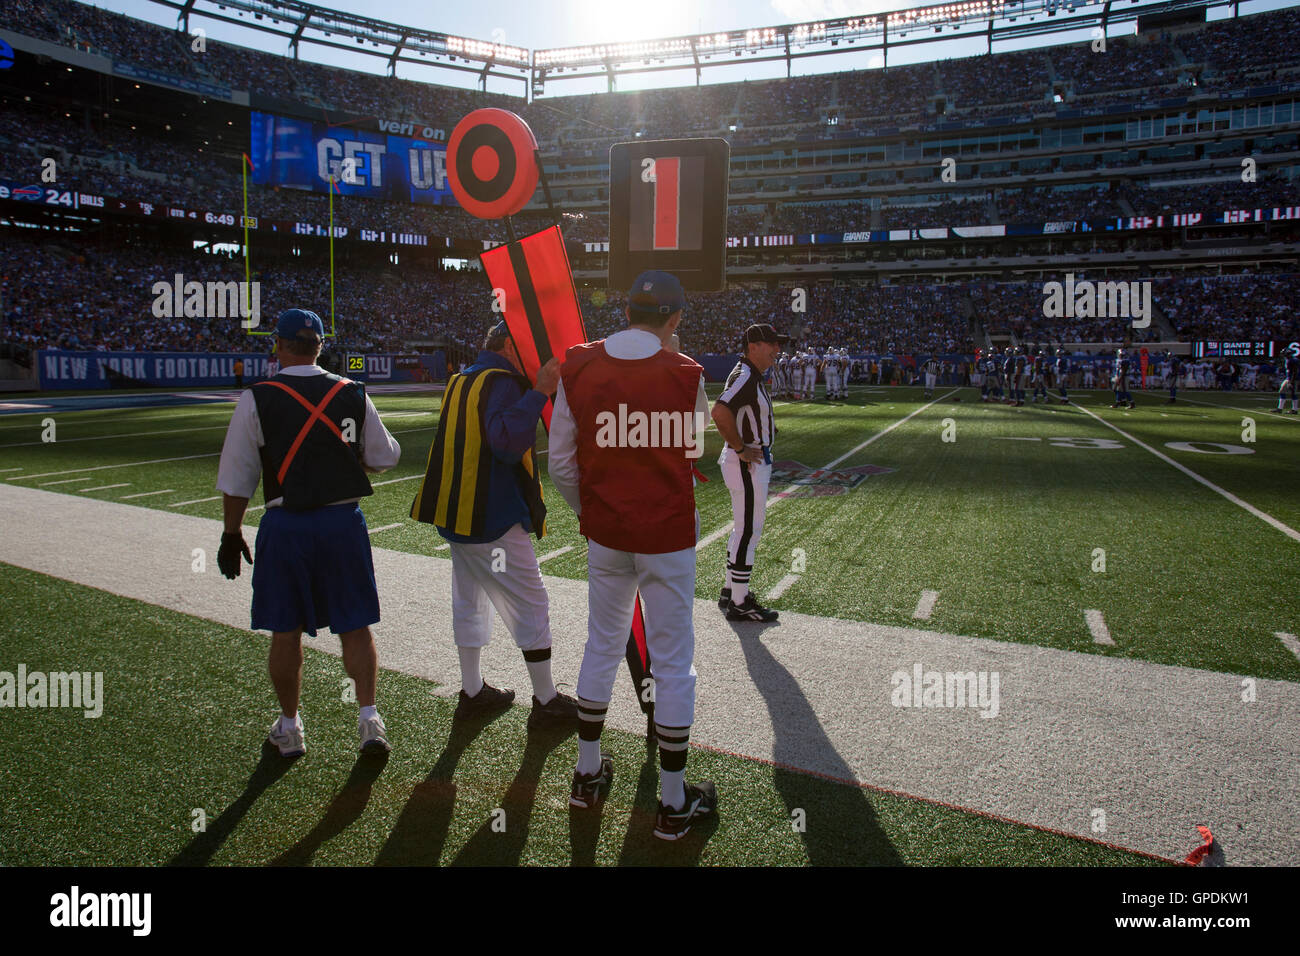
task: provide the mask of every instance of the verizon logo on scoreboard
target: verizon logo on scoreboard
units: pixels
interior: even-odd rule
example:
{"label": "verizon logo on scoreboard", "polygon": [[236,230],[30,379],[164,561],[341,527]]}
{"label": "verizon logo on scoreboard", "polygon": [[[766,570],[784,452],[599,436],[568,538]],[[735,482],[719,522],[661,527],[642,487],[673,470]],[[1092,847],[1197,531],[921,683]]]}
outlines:
{"label": "verizon logo on scoreboard", "polygon": [[689,291],[719,290],[724,286],[725,235],[729,147],[724,139],[691,139],[616,144],[610,149],[610,202],[609,283],[612,288],[625,290],[637,273],[657,268],[675,274]]}

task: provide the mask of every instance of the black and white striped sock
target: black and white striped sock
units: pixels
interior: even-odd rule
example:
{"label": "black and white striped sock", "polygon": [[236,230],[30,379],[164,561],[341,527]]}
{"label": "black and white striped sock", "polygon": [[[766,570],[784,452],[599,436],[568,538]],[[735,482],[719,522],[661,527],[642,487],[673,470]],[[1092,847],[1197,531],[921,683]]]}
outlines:
{"label": "black and white striped sock", "polygon": [[600,739],[607,713],[608,703],[590,701],[579,696],[578,701],[579,726],[578,730],[579,742],[579,757],[576,769],[579,774],[590,775],[599,771],[601,765],[600,750]]}

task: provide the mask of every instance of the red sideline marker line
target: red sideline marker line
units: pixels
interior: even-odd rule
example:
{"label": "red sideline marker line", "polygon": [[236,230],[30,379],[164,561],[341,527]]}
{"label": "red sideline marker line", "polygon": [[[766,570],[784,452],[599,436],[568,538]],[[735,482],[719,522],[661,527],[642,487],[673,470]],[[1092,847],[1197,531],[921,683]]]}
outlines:
{"label": "red sideline marker line", "polygon": [[902,798],[974,815],[999,822],[1021,826],[1038,831],[1081,841],[1167,863],[1185,865],[1183,860],[1168,858],[1152,853],[1045,826],[1030,823],[961,805],[890,789],[770,760],[703,744],[691,742],[690,747],[758,763],[768,766],[868,791]]}

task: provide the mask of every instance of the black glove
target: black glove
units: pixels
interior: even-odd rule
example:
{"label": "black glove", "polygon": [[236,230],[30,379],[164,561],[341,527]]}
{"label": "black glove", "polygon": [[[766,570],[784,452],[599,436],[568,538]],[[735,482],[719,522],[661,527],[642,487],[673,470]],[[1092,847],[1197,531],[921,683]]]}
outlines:
{"label": "black glove", "polygon": [[219,568],[222,574],[232,580],[238,577],[241,572],[241,566],[240,555],[247,559],[251,566],[253,560],[247,544],[244,540],[241,533],[223,533],[217,559]]}

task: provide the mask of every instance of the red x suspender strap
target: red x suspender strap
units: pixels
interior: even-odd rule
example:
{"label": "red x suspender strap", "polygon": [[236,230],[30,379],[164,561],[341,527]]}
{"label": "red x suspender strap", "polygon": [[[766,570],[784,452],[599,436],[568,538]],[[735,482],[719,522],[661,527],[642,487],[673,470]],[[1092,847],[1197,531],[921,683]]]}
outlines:
{"label": "red x suspender strap", "polygon": [[351,380],[341,379],[331,388],[318,405],[313,406],[307,399],[283,383],[271,380],[260,384],[277,387],[289,394],[311,413],[307,420],[298,433],[278,471],[277,481],[283,484],[287,470],[312,426],[318,420],[322,421],[339,439],[343,441],[342,432],[334,422],[324,416],[324,410],[339,391],[346,385],[351,384]]}

